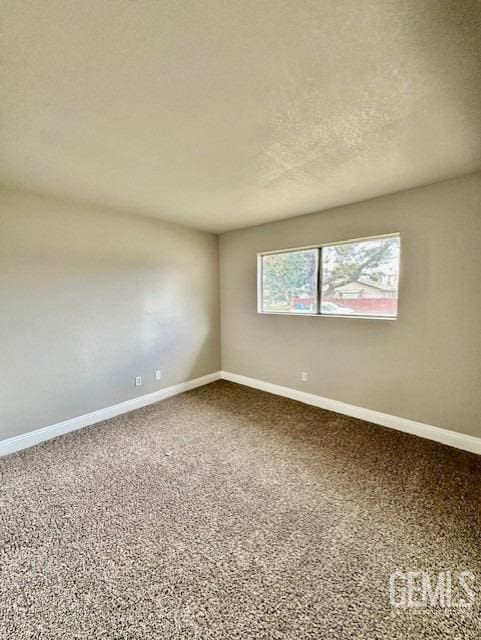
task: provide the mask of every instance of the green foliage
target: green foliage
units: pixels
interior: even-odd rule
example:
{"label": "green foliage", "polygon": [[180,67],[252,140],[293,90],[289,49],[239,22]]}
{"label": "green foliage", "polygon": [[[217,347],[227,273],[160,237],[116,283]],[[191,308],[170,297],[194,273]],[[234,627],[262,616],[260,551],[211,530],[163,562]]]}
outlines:
{"label": "green foliage", "polygon": [[277,305],[285,305],[290,306],[292,298],[304,294],[313,296],[316,274],[316,268],[317,250],[306,250],[266,256],[263,259],[263,288],[265,305],[271,308]]}
{"label": "green foliage", "polygon": [[392,260],[399,249],[399,240],[394,238],[347,244],[342,244],[323,248],[323,279],[324,293],[328,295],[334,291],[336,287],[342,286],[356,281],[360,278],[365,278],[379,283],[382,279],[383,273],[381,267]]}

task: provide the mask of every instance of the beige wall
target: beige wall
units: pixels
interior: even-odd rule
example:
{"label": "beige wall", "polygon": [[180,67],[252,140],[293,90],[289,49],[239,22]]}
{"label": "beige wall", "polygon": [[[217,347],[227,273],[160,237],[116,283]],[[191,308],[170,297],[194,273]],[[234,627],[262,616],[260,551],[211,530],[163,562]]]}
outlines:
{"label": "beige wall", "polygon": [[[120,402],[161,388],[219,370],[218,241],[216,236],[145,218],[89,208],[15,191],[0,190],[0,440]],[[133,381],[136,375],[144,376],[144,386],[136,388]],[[164,375],[161,383],[154,380],[154,369],[161,369]]]}
{"label": "beige wall", "polygon": [[[481,174],[354,205],[221,235],[222,369],[399,416],[481,436]],[[0,194],[0,440],[119,402],[220,369],[217,240],[215,236],[141,217],[76,205],[4,188]],[[256,311],[256,252],[397,232],[402,233],[402,271],[398,321],[259,315]],[[144,387],[134,387],[135,375],[144,376]],[[154,381],[154,369],[162,369],[163,381]],[[300,371],[309,373],[308,383],[300,382]]]}
{"label": "beige wall", "polygon": [[[222,335],[222,366],[224,370],[317,394],[363,407],[475,435],[481,436],[481,173],[333,210],[223,234],[220,241]],[[389,321],[320,317],[261,315],[256,313],[256,252],[398,232],[402,235],[402,265],[399,320]],[[300,381],[300,371],[308,371],[308,383]]]}

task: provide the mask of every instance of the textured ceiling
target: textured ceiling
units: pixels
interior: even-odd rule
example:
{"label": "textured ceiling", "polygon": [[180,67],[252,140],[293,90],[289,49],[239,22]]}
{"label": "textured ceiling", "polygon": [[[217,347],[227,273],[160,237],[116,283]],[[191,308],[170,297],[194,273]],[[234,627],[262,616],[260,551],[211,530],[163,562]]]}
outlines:
{"label": "textured ceiling", "polygon": [[209,230],[221,231],[306,213],[444,179],[481,168],[481,2],[477,0],[268,0],[152,1],[3,0],[2,5],[2,80],[0,181],[38,191],[155,216]]}

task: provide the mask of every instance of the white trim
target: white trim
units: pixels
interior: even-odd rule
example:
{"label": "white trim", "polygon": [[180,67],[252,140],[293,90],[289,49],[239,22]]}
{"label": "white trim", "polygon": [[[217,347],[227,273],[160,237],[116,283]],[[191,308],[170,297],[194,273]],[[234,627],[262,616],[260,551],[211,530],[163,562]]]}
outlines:
{"label": "white trim", "polygon": [[198,378],[177,384],[101,409],[45,427],[0,441],[0,457],[27,448],[55,437],[105,420],[157,402],[164,399],[213,382],[221,378],[221,372],[217,371]]}
{"label": "white trim", "polygon": [[221,378],[236,383],[254,388],[302,402],[311,405],[338,413],[354,417],[369,422],[408,433],[460,449],[481,455],[481,438],[457,432],[408,419],[353,405],[314,394],[229,372],[221,371]]}
{"label": "white trim", "polygon": [[481,438],[468,435],[404,418],[361,407],[283,386],[225,371],[219,371],[141,396],[74,418],[0,441],[0,456],[16,452],[58,436],[102,421],[157,402],[164,399],[210,383],[222,378],[229,381],[293,399],[301,402],[415,435],[481,455]]}
{"label": "white trim", "polygon": [[398,320],[398,316],[385,316],[367,315],[347,314],[343,315],[339,314],[315,313],[289,312],[263,311],[257,311],[258,314],[265,315],[290,316],[302,317],[331,318],[337,318],[369,320],[381,320],[394,321]]}

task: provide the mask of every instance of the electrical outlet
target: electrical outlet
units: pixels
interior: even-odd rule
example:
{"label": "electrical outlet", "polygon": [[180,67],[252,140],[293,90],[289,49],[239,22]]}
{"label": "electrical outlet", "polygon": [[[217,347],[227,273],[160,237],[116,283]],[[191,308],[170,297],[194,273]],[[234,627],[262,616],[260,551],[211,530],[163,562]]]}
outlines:
{"label": "electrical outlet", "polygon": [[303,382],[307,382],[308,378],[308,373],[304,371],[302,372],[301,373],[301,379]]}
{"label": "electrical outlet", "polygon": [[135,379],[135,386],[142,386],[142,376],[137,376]]}
{"label": "electrical outlet", "polygon": [[156,370],[155,373],[155,379],[157,380],[161,380],[162,376],[162,374],[161,370]]}

